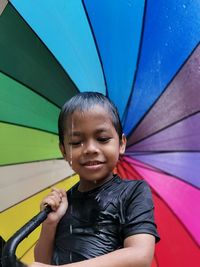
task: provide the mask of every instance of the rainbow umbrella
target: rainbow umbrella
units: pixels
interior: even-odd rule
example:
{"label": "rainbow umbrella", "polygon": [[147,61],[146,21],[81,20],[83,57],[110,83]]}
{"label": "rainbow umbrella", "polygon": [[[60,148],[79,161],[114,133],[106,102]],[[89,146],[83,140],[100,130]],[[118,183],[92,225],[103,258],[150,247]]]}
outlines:
{"label": "rainbow umbrella", "polygon": [[[199,141],[200,127],[200,5],[198,0],[157,1],[153,0],[95,0],[62,0],[58,1],[48,0],[15,0],[9,1],[4,0],[1,4],[0,29],[0,145],[0,171],[1,177],[0,200],[1,216],[12,211],[53,184],[63,181],[74,183],[72,170],[62,159],[58,148],[57,119],[60,108],[65,101],[80,91],[98,91],[110,97],[118,107],[124,130],[128,139],[128,146],[124,157],[120,159],[116,170],[123,178],[134,179],[145,179],[151,187],[155,204],[155,215],[161,240],[156,246],[153,267],[198,267],[200,260],[200,211],[199,207],[200,199],[200,145]],[[0,235],[5,239],[8,226],[2,223]]]}

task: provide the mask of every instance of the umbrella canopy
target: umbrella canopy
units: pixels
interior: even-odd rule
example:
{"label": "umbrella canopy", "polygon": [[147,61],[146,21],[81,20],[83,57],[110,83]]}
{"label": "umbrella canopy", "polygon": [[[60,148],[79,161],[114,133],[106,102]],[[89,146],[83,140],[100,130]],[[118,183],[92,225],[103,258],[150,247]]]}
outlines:
{"label": "umbrella canopy", "polygon": [[[117,171],[123,178],[134,179],[145,179],[151,187],[155,204],[155,213],[161,240],[157,245],[154,260],[152,266],[173,267],[198,266],[200,261],[199,247],[200,243],[200,211],[199,207],[200,197],[200,144],[198,138],[200,131],[200,5],[198,0],[159,1],[153,0],[129,0],[125,1],[99,0],[62,0],[58,1],[48,0],[11,0],[2,2],[0,21],[0,137],[0,175],[0,208],[3,214],[10,210],[12,206],[20,203],[49,186],[73,175],[72,171],[62,159],[58,149],[57,120],[60,108],[65,101],[80,91],[98,91],[110,97],[118,108],[128,143],[125,155],[118,163]],[[4,236],[2,227],[0,235]]]}

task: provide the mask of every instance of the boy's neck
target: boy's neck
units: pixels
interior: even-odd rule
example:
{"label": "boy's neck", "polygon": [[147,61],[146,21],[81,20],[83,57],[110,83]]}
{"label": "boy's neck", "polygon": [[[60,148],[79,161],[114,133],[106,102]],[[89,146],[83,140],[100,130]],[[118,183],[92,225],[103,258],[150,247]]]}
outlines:
{"label": "boy's neck", "polygon": [[109,176],[104,179],[91,181],[86,181],[88,180],[82,179],[80,177],[80,182],[79,184],[78,191],[83,192],[85,192],[90,191],[102,185],[113,178],[113,174],[110,174]]}

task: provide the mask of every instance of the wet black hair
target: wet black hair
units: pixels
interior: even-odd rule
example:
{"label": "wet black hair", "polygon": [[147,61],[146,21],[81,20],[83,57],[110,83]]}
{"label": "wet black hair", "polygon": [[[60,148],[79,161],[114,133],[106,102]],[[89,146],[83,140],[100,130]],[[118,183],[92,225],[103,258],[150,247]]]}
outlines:
{"label": "wet black hair", "polygon": [[110,113],[111,120],[115,129],[118,134],[120,142],[122,139],[122,127],[120,119],[117,108],[116,107],[112,101],[102,94],[98,92],[82,92],[80,93],[79,93],[74,96],[64,104],[61,110],[58,121],[58,129],[60,145],[64,143],[65,124],[67,119],[67,118],[73,114],[76,111],[84,112],[84,111],[88,110],[95,105],[99,105],[105,108],[107,108],[109,115]]}

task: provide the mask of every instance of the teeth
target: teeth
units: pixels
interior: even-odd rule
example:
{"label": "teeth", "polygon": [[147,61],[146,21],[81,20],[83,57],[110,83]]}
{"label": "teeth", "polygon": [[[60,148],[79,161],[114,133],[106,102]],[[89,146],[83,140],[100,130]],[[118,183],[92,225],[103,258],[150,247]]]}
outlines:
{"label": "teeth", "polygon": [[98,162],[89,162],[85,165],[91,166],[101,164]]}

